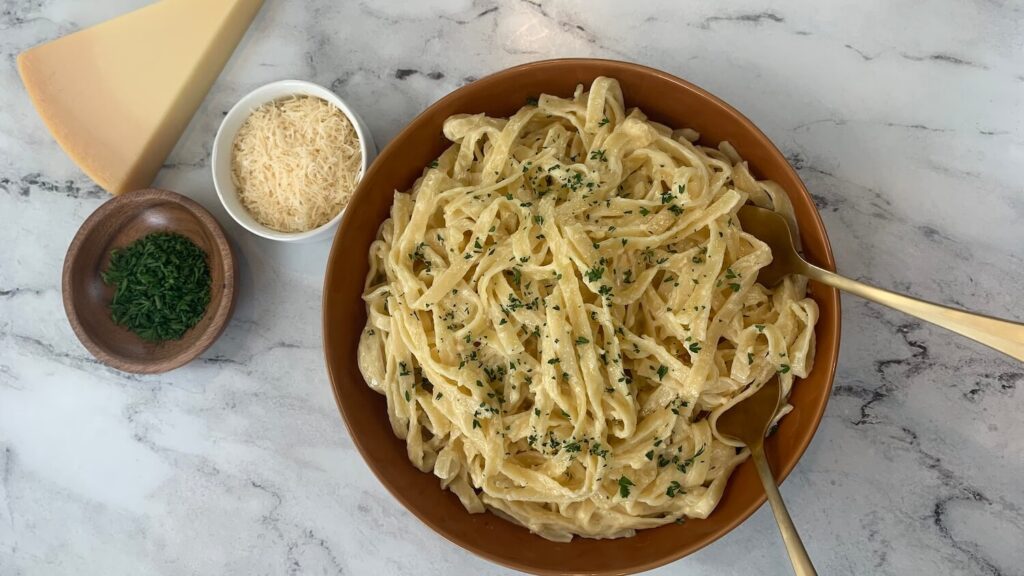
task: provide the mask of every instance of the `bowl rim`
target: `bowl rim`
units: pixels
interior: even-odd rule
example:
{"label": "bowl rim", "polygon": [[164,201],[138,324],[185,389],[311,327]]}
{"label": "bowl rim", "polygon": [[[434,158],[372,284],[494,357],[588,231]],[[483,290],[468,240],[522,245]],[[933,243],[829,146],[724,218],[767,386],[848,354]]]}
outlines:
{"label": "bowl rim", "polygon": [[[376,146],[369,130],[361,118],[347,102],[330,89],[309,81],[294,79],[284,79],[263,84],[245,94],[230,108],[221,121],[213,141],[210,166],[216,193],[222,205],[233,220],[250,232],[264,238],[284,242],[299,242],[323,236],[339,225],[346,211],[347,205],[340,210],[338,214],[322,225],[303,232],[284,232],[272,229],[260,223],[243,207],[235,208],[226,199],[226,195],[237,199],[238,193],[230,178],[225,179],[219,175],[218,167],[231,161],[231,147],[238,130],[255,109],[267,103],[283,98],[302,95],[319,97],[333,105],[343,113],[355,129],[360,144],[361,158],[360,169],[356,177],[353,194],[361,182],[376,154]],[[233,131],[227,127],[244,115]]]}
{"label": "bowl rim", "polygon": [[[531,68],[596,64],[628,68],[657,77],[691,91],[730,114],[765,148],[783,160],[783,169],[790,173],[797,185],[797,190],[786,190],[787,194],[797,194],[812,202],[811,221],[803,223],[821,234],[824,256],[816,264],[830,271],[835,271],[835,260],[825,226],[809,192],[799,175],[777,146],[748,118],[728,103],[693,83],[658,69],[636,63],[602,58],[557,58],[529,62],[499,70],[454,90],[428,106],[397,133],[382,151],[383,157],[393,144],[419,129],[433,111],[456,99],[463,90],[475,84],[498,82]],[[373,459],[367,457],[368,449],[363,439],[354,433],[349,422],[348,409],[342,400],[336,372],[329,353],[332,338],[328,312],[328,282],[340,264],[345,248],[338,245],[337,234],[329,255],[324,277],[322,327],[325,362],[335,401],[350,437],[367,466],[392,496],[424,524],[453,544],[497,565],[537,575],[556,576],[563,573],[556,570],[509,560],[453,536],[444,524],[424,515],[411,503],[412,497],[396,489],[389,478]],[[835,304],[831,320],[835,322],[835,339],[831,350],[818,347],[815,360],[822,358],[825,369],[825,388],[822,401],[810,414],[806,432],[792,448],[794,457],[783,466],[773,471],[780,486],[803,456],[820,426],[833,388],[839,356],[841,333],[841,303],[838,290],[826,286],[823,297],[833,299]],[[670,553],[635,564],[626,569],[596,569],[577,573],[595,576],[633,574],[655,569],[694,553],[723,537],[745,521],[767,501],[766,495],[761,491],[747,508],[743,509],[716,533],[705,537],[696,543],[680,543],[679,548]],[[352,195],[369,194],[363,185],[375,172],[387,168],[378,162],[373,165]],[[349,221],[345,218],[341,223],[342,228]]]}
{"label": "bowl rim", "polygon": [[[148,188],[120,194],[108,200],[89,215],[78,230],[69,246],[63,263],[61,281],[62,303],[73,332],[82,344],[97,360],[119,371],[138,374],[158,374],[176,369],[192,361],[212,346],[225,330],[236,303],[237,264],[232,247],[219,223],[208,211],[195,201],[176,192],[155,188]],[[206,330],[195,336],[196,342],[173,357],[158,362],[140,361],[112,352],[93,339],[82,324],[77,307],[71,294],[72,270],[85,241],[110,213],[124,204],[139,204],[143,206],[157,202],[170,202],[186,208],[213,237],[216,250],[220,253],[225,268],[223,295],[217,303],[211,302],[208,306],[216,306],[215,314]]]}

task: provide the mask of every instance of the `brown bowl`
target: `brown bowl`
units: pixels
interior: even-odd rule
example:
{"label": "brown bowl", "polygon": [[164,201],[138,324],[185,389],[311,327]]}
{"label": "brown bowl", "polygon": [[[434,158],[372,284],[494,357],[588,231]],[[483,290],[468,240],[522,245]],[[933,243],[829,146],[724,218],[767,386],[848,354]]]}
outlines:
{"label": "brown bowl", "polygon": [[[234,307],[236,266],[230,245],[217,221],[199,204],[179,194],[165,190],[145,189],[120,195],[103,204],[87,218],[72,241],[65,259],[62,277],[62,294],[65,311],[75,334],[92,355],[102,362],[121,371],[137,373],[162,373],[184,365],[209,348],[224,330]],[[173,232],[186,236],[206,253],[211,275],[211,299],[203,318],[180,339],[158,343],[145,341],[132,332],[112,322],[109,305],[115,290],[102,281],[101,274],[109,264],[111,250],[123,247],[153,232]]]}
{"label": "brown bowl", "polygon": [[[624,574],[651,569],[690,554],[720,537],[749,517],[766,499],[751,460],[737,468],[719,505],[708,518],[639,531],[635,537],[612,540],[575,539],[570,543],[550,542],[492,514],[468,514],[455,495],[440,488],[438,478],[419,471],[408,461],[405,444],[393,435],[386,412],[386,399],[366,386],[357,366],[356,347],[366,318],[361,294],[368,269],[368,249],[381,223],[388,217],[394,190],[408,190],[423,168],[448,146],[442,136],[442,122],[451,114],[483,112],[492,116],[509,116],[540,93],[570,96],[578,83],[588,85],[597,75],[618,78],[628,106],[638,106],[652,119],[674,127],[689,127],[700,131],[703,143],[714,145],[727,139],[748,162],[757,178],[774,180],[787,190],[795,209],[805,254],[812,262],[832,270],[834,263],[826,233],[809,193],[777,148],[751,122],[727,104],[698,87],[663,72],[631,63],[585,59],[541,61],[508,69],[464,86],[435,103],[410,123],[381,153],[356,190],[334,241],[326,273],[323,299],[325,356],[335,397],[356,446],[381,482],[417,517],[449,540],[485,558],[516,569],[539,574]],[[809,293],[820,306],[815,364],[810,376],[795,385],[790,401],[794,408],[766,443],[770,462],[779,479],[787,476],[807,447],[818,426],[830,394],[838,353],[840,326],[840,305],[838,291],[813,282]]]}

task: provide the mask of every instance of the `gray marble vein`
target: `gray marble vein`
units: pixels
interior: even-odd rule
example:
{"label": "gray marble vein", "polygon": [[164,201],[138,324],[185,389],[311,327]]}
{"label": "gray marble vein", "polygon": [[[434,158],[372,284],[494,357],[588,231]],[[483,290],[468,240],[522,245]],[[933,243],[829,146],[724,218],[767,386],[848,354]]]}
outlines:
{"label": "gray marble vein", "polygon": [[[257,239],[233,223],[216,200],[209,172],[210,146],[221,117],[242,94],[265,82],[285,78],[307,79],[331,87],[356,107],[382,146],[424,107],[461,85],[511,65],[552,57],[591,56],[642,62],[691,80],[740,108],[771,137],[800,172],[825,220],[841,271],[852,277],[939,302],[1024,321],[1020,287],[1024,284],[1024,10],[1019,3],[985,0],[875,3],[735,2],[610,2],[499,0],[292,2],[269,0],[159,175],[156,185],[183,192],[213,211],[239,249],[241,297],[228,332],[197,362],[166,375],[133,377],[97,363],[73,336],[63,312],[59,284],[64,252],[81,222],[107,198],[59,149],[36,116],[16,76],[15,57],[22,49],[143,5],[145,0],[9,0],[0,7],[0,120],[0,438],[0,575],[84,574],[508,574],[445,541],[416,520],[385,491],[362,462],[337,413],[323,366],[319,328],[321,285],[329,244],[284,246]],[[1024,422],[1021,418],[1024,365],[946,332],[871,303],[844,298],[842,352],[834,393],[817,436],[782,491],[820,573],[842,575],[1021,574],[1024,563]],[[788,574],[789,567],[769,510],[765,509],[709,548],[651,574]]]}

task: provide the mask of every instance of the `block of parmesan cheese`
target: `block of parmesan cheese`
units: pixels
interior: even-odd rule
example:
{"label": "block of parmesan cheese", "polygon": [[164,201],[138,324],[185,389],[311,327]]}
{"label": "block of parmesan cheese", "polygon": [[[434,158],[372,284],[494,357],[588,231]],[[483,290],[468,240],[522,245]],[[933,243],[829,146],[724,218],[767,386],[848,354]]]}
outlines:
{"label": "block of parmesan cheese", "polygon": [[165,0],[20,53],[17,63],[21,77],[34,106],[59,144],[78,166],[98,184],[114,194],[149,186],[259,9],[264,0]]}

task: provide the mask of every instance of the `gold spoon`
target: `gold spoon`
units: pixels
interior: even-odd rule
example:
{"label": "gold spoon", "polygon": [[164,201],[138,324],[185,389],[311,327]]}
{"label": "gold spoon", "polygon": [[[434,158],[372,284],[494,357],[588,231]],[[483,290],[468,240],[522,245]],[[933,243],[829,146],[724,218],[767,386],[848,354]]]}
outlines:
{"label": "gold spoon", "polygon": [[767,244],[772,251],[773,262],[758,272],[758,281],[769,287],[777,284],[788,274],[799,274],[816,281],[893,308],[921,319],[941,326],[979,342],[1019,360],[1024,360],[1024,324],[968,312],[927,302],[867,285],[810,264],[797,253],[787,220],[774,211],[751,206],[744,206],[737,212],[743,229]]}
{"label": "gold spoon", "polygon": [[782,401],[781,387],[778,377],[773,377],[757,392],[736,404],[718,416],[715,426],[719,434],[741,442],[748,447],[764,488],[790,557],[796,576],[817,576],[816,572],[782,499],[764,451],[764,437]]}

